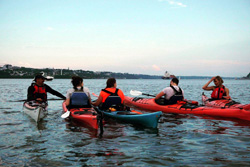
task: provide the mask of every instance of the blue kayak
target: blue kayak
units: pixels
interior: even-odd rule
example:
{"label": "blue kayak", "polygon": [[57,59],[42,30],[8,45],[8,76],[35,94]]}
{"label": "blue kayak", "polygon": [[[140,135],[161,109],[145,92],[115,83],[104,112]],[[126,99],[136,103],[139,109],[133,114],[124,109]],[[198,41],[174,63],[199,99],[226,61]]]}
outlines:
{"label": "blue kayak", "polygon": [[157,128],[159,119],[161,117],[162,113],[161,111],[156,112],[152,113],[145,113],[147,114],[142,113],[133,110],[129,111],[102,111],[105,117],[106,116],[123,122],[129,123],[146,127],[151,128]]}

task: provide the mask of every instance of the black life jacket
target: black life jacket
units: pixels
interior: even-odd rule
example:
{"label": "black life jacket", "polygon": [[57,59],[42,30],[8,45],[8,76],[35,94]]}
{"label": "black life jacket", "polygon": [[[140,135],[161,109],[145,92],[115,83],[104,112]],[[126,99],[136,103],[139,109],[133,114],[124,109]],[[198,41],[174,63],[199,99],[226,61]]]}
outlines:
{"label": "black life jacket", "polygon": [[33,83],[32,82],[32,86],[33,86],[35,90],[34,89],[33,95],[34,99],[40,98],[44,101],[47,101],[47,93],[44,85],[42,86],[38,86],[37,84]]}
{"label": "black life jacket", "polygon": [[101,90],[109,94],[110,94],[106,99],[104,103],[101,104],[100,109],[105,110],[109,109],[111,107],[115,108],[117,110],[121,110],[122,105],[120,96],[118,94],[119,89],[115,89],[117,90],[113,93],[105,89],[103,89]]}
{"label": "black life jacket", "polygon": [[81,90],[75,90],[72,94],[70,98],[70,106],[68,107],[73,108],[89,108],[91,107],[89,103],[89,98],[87,94],[83,91],[83,87],[82,86]]}
{"label": "black life jacket", "polygon": [[171,97],[170,98],[169,100],[165,100],[164,104],[176,104],[178,100],[179,101],[183,100],[183,98],[182,90],[179,86],[179,91],[178,91],[171,85],[170,87],[174,90],[175,94]]}

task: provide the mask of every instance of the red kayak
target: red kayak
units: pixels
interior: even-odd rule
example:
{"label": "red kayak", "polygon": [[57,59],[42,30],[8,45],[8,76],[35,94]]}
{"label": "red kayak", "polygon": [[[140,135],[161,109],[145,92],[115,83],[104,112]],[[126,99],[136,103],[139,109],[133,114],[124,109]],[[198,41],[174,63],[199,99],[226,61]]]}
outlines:
{"label": "red kayak", "polygon": [[232,108],[250,110],[250,104],[241,104],[232,100],[225,99],[215,100],[211,99],[205,95],[203,93],[202,97],[202,101],[205,106],[219,108]]}
{"label": "red kayak", "polygon": [[189,114],[200,115],[214,116],[219,117],[236,118],[244,120],[249,120],[250,122],[250,111],[248,110],[237,108],[217,108],[199,105],[190,103],[183,101],[178,102],[177,104],[167,105],[161,105],[156,103],[154,99],[155,98],[142,98],[134,97],[136,98],[130,97],[125,97],[125,105],[132,107],[149,111],[161,111],[165,113]]}
{"label": "red kayak", "polygon": [[[70,112],[70,117],[77,121],[78,121],[85,124],[94,129],[98,129],[97,113],[96,112],[93,108],[73,108],[75,109],[71,109],[69,110]],[[65,103],[64,101],[62,105],[63,107],[63,111],[66,113],[68,110]]]}

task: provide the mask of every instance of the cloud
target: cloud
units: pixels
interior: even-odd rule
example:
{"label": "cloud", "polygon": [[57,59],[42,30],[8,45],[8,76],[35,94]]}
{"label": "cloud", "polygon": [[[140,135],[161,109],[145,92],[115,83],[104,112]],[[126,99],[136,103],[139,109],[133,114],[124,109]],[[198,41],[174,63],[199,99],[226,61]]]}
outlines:
{"label": "cloud", "polygon": [[159,2],[164,2],[164,1],[169,3],[171,5],[175,7],[187,7],[187,5],[183,4],[183,3],[172,0],[159,0]]}
{"label": "cloud", "polygon": [[161,71],[160,67],[156,65],[152,65],[152,68],[156,71]]}

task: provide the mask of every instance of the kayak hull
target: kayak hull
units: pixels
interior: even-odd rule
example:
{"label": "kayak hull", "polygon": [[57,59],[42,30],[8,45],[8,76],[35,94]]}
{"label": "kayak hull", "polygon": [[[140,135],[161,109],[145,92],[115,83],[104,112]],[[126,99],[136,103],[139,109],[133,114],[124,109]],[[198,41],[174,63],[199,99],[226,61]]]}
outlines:
{"label": "kayak hull", "polygon": [[23,107],[23,112],[28,115],[36,122],[38,122],[44,118],[48,113],[47,107],[48,107],[47,103],[38,104],[34,103],[33,104],[29,102],[24,102]]}
{"label": "kayak hull", "polygon": [[234,108],[216,108],[204,106],[190,104],[176,103],[178,104],[168,105],[161,105],[157,104],[153,98],[138,98],[128,97],[126,96],[124,101],[126,106],[142,109],[149,111],[161,111],[165,113],[187,114],[202,115],[220,117],[235,118],[250,121],[250,111],[244,109]]}
{"label": "kayak hull", "polygon": [[[69,110],[70,112],[70,117],[77,121],[82,123],[94,129],[98,129],[97,113],[96,112],[93,108],[74,108]],[[68,109],[67,108],[65,103],[64,101],[62,105],[63,107],[63,111],[66,112],[67,112]]]}
{"label": "kayak hull", "polygon": [[144,114],[140,113],[137,112],[132,110],[133,111],[114,111],[110,112],[106,111],[101,111],[105,114],[103,115],[120,121],[132,124],[143,126],[149,128],[157,128],[159,119],[161,117],[162,113],[163,112],[159,111],[154,113],[148,113]]}
{"label": "kayak hull", "polygon": [[234,101],[225,99],[215,100],[211,100],[210,98],[203,94],[202,97],[202,101],[205,106],[219,108],[236,108],[241,109],[250,110],[250,104],[241,104]]}

